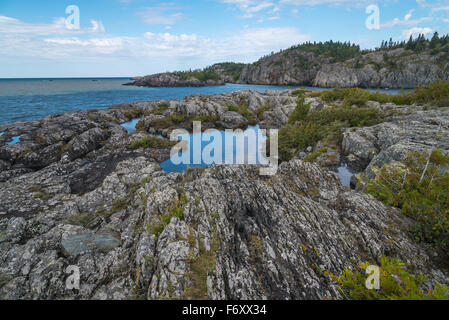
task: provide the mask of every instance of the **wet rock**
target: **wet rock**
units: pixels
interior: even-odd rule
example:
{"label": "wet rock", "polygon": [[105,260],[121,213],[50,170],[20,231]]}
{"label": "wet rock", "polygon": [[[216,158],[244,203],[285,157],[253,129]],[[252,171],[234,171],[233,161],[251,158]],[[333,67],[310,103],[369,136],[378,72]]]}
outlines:
{"label": "wet rock", "polygon": [[90,251],[97,250],[104,252],[107,252],[119,246],[120,246],[120,240],[110,232],[104,232],[102,233],[93,234],[89,233],[83,234],[70,237],[62,241],[61,244],[62,249],[65,254],[71,256],[76,256]]}

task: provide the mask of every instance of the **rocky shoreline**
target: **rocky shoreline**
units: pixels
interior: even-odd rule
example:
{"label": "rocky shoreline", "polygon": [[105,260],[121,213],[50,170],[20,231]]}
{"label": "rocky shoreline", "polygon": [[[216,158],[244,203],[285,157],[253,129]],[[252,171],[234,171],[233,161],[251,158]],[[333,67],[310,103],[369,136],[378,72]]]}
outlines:
{"label": "rocky shoreline", "polygon": [[174,73],[165,73],[136,78],[128,85],[158,87],[187,87],[223,85],[227,83],[263,85],[276,85],[305,86],[325,88],[334,88],[338,87],[355,88],[393,89],[410,89],[437,81],[449,79],[449,52],[434,53],[430,50],[415,52],[402,48],[386,51],[377,51],[364,54],[341,62],[326,56],[314,54],[299,48],[285,51],[267,56],[252,64],[242,65],[238,78],[231,77],[218,63],[204,70],[213,71],[219,80],[201,81],[192,76],[189,80],[182,80]]}
{"label": "rocky shoreline", "polygon": [[[188,126],[193,119],[202,119],[206,127],[239,128],[258,122],[262,128],[280,128],[288,124],[290,114],[295,110],[297,97],[293,90],[281,92],[242,91],[215,95],[191,95],[182,100],[127,103],[100,110],[85,110],[49,116],[41,120],[0,125],[0,267],[0,299],[295,299],[344,299],[325,271],[335,274],[362,261],[376,262],[381,254],[398,258],[427,276],[426,288],[437,282],[449,285],[449,272],[438,263],[438,257],[424,245],[416,243],[409,232],[411,221],[399,212],[364,193],[343,187],[337,175],[325,168],[335,166],[335,156],[345,156],[352,165],[370,176],[373,167],[404,159],[408,151],[438,147],[449,153],[449,108],[430,109],[421,105],[401,106],[368,102],[371,106],[392,115],[387,121],[372,127],[345,129],[342,145],[335,149],[331,162],[329,154],[315,163],[303,162],[299,153],[317,150],[301,150],[293,160],[281,164],[278,173],[272,177],[261,177],[254,166],[215,166],[205,169],[170,174],[162,171],[159,164],[169,158],[170,148],[164,144],[134,149],[128,146],[154,133],[167,137],[171,126]],[[79,266],[81,278],[79,290],[66,290],[67,266]],[[319,98],[306,98],[313,111],[332,108]],[[128,134],[121,124],[136,118],[140,119],[136,133]],[[247,112],[230,111],[230,107],[244,104]],[[178,123],[162,123],[183,117]],[[15,137],[20,142],[10,144]]]}
{"label": "rocky shoreline", "polygon": [[124,84],[126,86],[151,87],[197,87],[214,86],[218,86],[225,85],[225,81],[221,79],[219,80],[213,80],[201,81],[194,77],[187,79],[180,79],[180,77],[175,75],[171,73],[160,73],[156,74],[142,77],[136,77],[132,78],[132,82]]}

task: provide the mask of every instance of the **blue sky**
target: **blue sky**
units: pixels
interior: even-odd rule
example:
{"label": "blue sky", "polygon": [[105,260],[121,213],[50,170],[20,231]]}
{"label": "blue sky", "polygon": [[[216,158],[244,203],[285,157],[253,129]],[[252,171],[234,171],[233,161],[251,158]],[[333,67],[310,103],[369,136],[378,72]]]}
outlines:
{"label": "blue sky", "polygon": [[[167,71],[204,67],[216,62],[231,61],[248,63],[256,60],[262,56],[305,41],[350,41],[360,44],[364,48],[375,48],[384,39],[402,40],[420,32],[430,36],[437,30],[440,34],[449,33],[449,0],[208,0],[174,1],[136,0],[69,0],[48,1],[0,0],[0,78],[11,77],[88,77],[111,76],[135,76]],[[70,5],[76,5],[80,12],[80,28],[75,30],[66,27],[66,7]],[[380,24],[378,29],[368,29],[365,24],[368,16],[366,9],[370,5],[377,5],[380,13]]]}

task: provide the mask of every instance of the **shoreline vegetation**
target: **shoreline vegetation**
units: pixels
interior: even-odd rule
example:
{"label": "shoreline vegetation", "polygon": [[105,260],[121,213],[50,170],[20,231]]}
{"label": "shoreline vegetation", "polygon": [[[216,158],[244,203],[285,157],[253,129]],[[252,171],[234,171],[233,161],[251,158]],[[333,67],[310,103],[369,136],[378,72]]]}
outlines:
{"label": "shoreline vegetation", "polygon": [[[441,36],[436,32],[431,39],[427,39],[424,35],[420,35],[414,39],[412,35],[408,41],[396,42],[391,39],[387,41],[383,41],[379,48],[368,50],[362,50],[358,45],[348,42],[307,42],[263,57],[251,64],[236,63],[230,62],[218,63],[203,69],[169,72],[134,78],[128,85],[156,87],[203,86],[223,85],[227,83],[289,85],[320,87],[358,87],[378,89],[411,89],[418,85],[425,85],[438,80],[447,80],[449,73],[449,35]],[[427,70],[421,70],[419,64],[427,64]],[[400,73],[406,71],[406,76]]]}
{"label": "shoreline vegetation", "polygon": [[[280,129],[279,136],[279,153],[281,162],[291,160],[297,152],[324,140],[325,144],[334,149],[341,144],[343,136],[342,132],[343,128],[360,127],[368,127],[385,121],[395,113],[382,112],[376,107],[370,106],[370,102],[376,102],[381,104],[390,103],[397,105],[407,105],[420,104],[427,108],[449,106],[449,80],[436,82],[425,86],[420,86],[409,92],[393,95],[377,92],[373,93],[366,90],[355,88],[339,88],[318,92],[314,92],[303,89],[293,91],[294,95],[298,96],[296,108],[290,115],[288,125]],[[310,112],[311,105],[305,102],[306,96],[320,99],[334,107]]]}

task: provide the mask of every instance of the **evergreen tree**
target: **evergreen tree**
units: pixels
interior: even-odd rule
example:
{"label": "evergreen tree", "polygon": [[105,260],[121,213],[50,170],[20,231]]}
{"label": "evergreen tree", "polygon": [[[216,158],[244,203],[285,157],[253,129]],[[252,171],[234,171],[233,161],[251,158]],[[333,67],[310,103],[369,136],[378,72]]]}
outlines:
{"label": "evergreen tree", "polygon": [[436,48],[438,44],[440,39],[439,40],[439,36],[438,32],[435,32],[430,42],[429,48],[430,47],[432,49]]}

